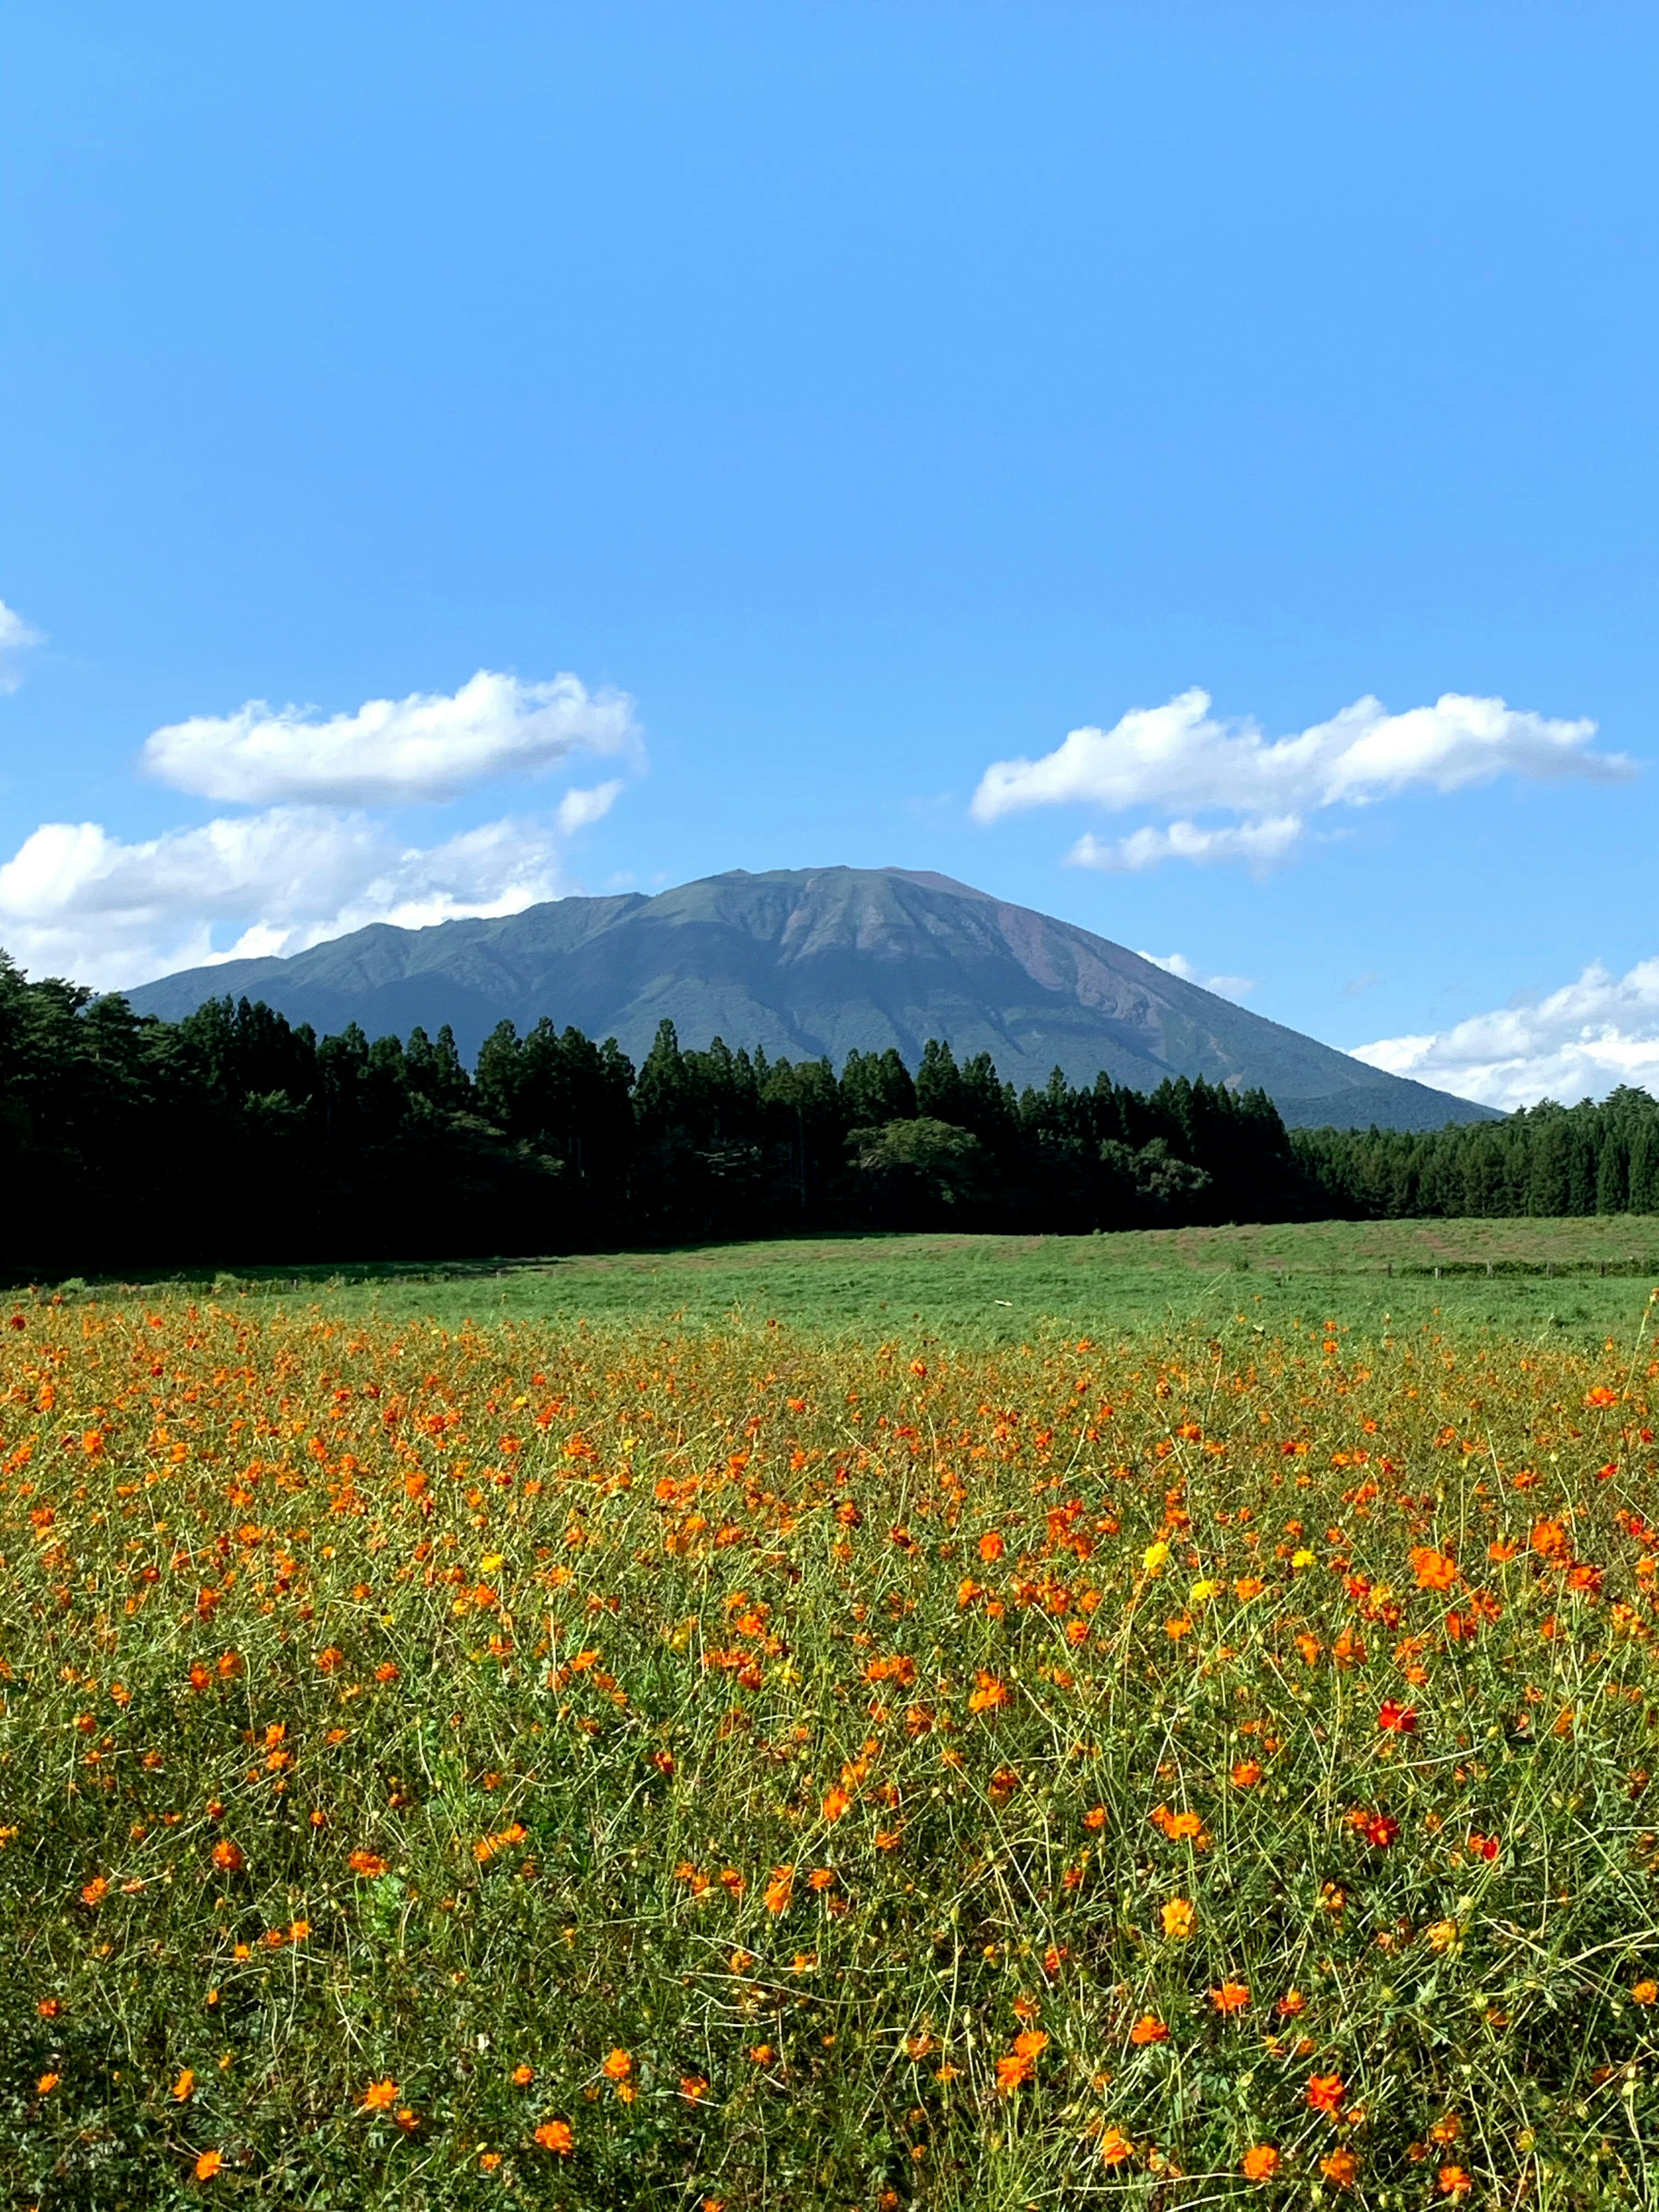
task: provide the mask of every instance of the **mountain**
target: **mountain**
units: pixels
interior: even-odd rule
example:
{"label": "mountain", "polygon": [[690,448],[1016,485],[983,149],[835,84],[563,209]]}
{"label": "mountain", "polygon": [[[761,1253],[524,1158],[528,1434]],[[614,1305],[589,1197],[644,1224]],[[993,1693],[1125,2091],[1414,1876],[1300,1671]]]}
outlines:
{"label": "mountain", "polygon": [[959,1059],[987,1050],[1006,1080],[1041,1085],[1057,1063],[1075,1083],[1105,1069],[1115,1081],[1145,1091],[1179,1073],[1268,1091],[1289,1124],[1423,1128],[1492,1118],[1491,1109],[1380,1071],[1227,1001],[1084,929],[1006,902],[939,875],[902,869],[831,868],[750,873],[738,870],[649,896],[565,897],[503,918],[458,920],[414,931],[379,924],[289,957],[235,961],[179,972],[128,994],[136,1009],[176,1019],[211,997],[247,994],[325,1034],[356,1021],[370,1036],[449,1024],[467,1057],[503,1018],[525,1029],[544,1016],[619,1043],[638,1062],[666,1016],[687,1048],[723,1039],[793,1060],[896,1048],[914,1069],[930,1036],[948,1040]]}

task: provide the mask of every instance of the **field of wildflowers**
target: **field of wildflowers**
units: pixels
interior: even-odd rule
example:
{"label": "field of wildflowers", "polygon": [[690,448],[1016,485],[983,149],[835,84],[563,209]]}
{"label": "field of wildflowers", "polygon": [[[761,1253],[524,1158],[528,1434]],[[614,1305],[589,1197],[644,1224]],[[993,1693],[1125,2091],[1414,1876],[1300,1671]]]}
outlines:
{"label": "field of wildflowers", "polygon": [[1659,2194],[1659,1701],[1654,1362],[1635,1285],[1630,1327],[1601,1352],[1245,1323],[1114,1344],[1071,1337],[957,1355],[897,1340],[860,1351],[775,1326],[693,1334],[365,1319],[295,1302],[20,1303],[0,1317],[0,2178],[15,2206],[607,2207],[1016,2208],[1092,2203],[1641,2205]]}

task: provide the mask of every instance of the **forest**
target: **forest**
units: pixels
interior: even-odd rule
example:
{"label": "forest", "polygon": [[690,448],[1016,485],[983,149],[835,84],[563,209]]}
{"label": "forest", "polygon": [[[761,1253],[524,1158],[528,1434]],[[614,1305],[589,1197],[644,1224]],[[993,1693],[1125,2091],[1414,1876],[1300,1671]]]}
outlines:
{"label": "forest", "polygon": [[1498,1121],[1431,1133],[1288,1131],[1267,1094],[1180,1078],[1144,1095],[1109,1079],[1014,1091],[984,1054],[958,1064],[946,1042],[930,1040],[913,1075],[895,1050],[793,1063],[714,1043],[687,1051],[666,1021],[638,1069],[616,1047],[543,1019],[524,1035],[502,1022],[467,1068],[447,1029],[369,1041],[357,1027],[323,1038],[256,1002],[216,1000],[175,1024],[135,1014],[125,1000],[53,978],[32,981],[0,954],[0,1122],[9,1190],[0,1262],[14,1281],[189,1266],[533,1254],[846,1230],[938,1228],[1074,1233],[1162,1224],[1378,1215],[1659,1212],[1659,1101],[1626,1087],[1600,1105],[1541,1106]]}

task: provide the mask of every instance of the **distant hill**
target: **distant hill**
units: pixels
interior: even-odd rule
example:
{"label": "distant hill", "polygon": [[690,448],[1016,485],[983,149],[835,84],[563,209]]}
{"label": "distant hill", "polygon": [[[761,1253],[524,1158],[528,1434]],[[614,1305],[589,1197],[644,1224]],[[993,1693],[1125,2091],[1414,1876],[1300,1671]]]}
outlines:
{"label": "distant hill", "polygon": [[928,1037],[947,1039],[959,1059],[984,1050],[1016,1085],[1042,1085],[1057,1063],[1075,1083],[1105,1069],[1115,1081],[1144,1090],[1178,1073],[1268,1091],[1288,1123],[1421,1129],[1492,1118],[1491,1109],[1380,1071],[1212,994],[1091,933],[930,872],[834,867],[713,876],[653,896],[568,897],[496,920],[459,920],[415,931],[377,925],[290,957],[236,961],[183,971],[130,992],[136,1009],[176,1019],[211,997],[247,994],[325,1034],[356,1022],[371,1036],[450,1024],[468,1058],[503,1018],[525,1029],[544,1016],[617,1042],[637,1062],[667,1016],[688,1048],[714,1037],[792,1059],[896,1048],[913,1069]]}

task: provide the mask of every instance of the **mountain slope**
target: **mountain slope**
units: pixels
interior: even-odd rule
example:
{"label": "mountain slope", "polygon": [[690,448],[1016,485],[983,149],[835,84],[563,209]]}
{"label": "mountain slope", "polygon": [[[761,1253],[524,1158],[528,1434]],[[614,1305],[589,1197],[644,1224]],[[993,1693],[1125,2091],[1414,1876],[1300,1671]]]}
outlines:
{"label": "mountain slope", "polygon": [[832,868],[710,877],[650,897],[564,898],[501,919],[456,921],[416,931],[378,925],[289,957],[239,961],[184,971],[130,993],[137,1009],[176,1019],[210,997],[248,994],[327,1033],[356,1021],[371,1036],[450,1024],[468,1057],[503,1017],[525,1028],[545,1014],[643,1057],[661,1018],[672,1018],[684,1046],[705,1046],[713,1036],[795,1059],[896,1048],[913,1067],[928,1036],[948,1038],[958,1058],[988,1050],[1006,1079],[1041,1085],[1056,1063],[1076,1082],[1105,1069],[1115,1081],[1146,1090],[1179,1073],[1269,1091],[1288,1122],[1418,1128],[1487,1118],[1491,1110],[1390,1075],[1231,1004],[1083,929],[925,872]]}

